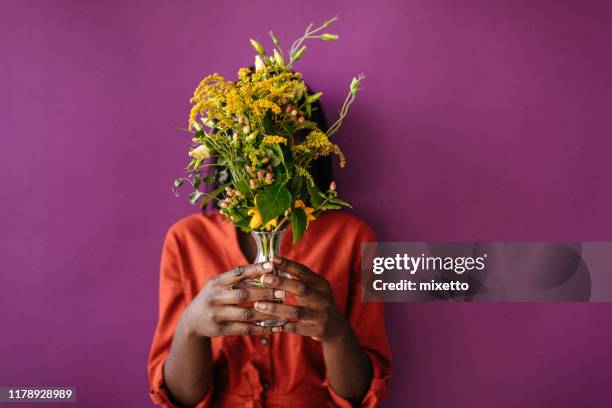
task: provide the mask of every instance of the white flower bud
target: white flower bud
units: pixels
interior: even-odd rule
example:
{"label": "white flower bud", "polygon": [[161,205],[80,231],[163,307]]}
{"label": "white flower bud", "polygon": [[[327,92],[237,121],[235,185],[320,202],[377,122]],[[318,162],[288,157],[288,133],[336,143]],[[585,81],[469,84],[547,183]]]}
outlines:
{"label": "white flower bud", "polygon": [[302,56],[303,55],[306,48],[306,46],[303,46],[294,54],[293,59],[295,61],[299,60]]}
{"label": "white flower bud", "polygon": [[189,152],[189,156],[204,160],[210,156],[210,152],[208,148],[206,146],[202,145],[194,149]]}
{"label": "white flower bud", "polygon": [[353,78],[351,83],[350,86],[350,92],[354,95],[358,92],[360,83],[363,78],[364,80],[365,76],[363,74],[359,74],[358,76]]}
{"label": "white flower bud", "polygon": [[258,54],[255,58],[255,69],[256,71],[260,71],[261,69],[265,68],[265,64],[262,59]]}
{"label": "white flower bud", "polygon": [[333,34],[325,33],[321,35],[320,38],[325,41],[333,41],[338,39],[339,37],[340,36]]}
{"label": "white flower bud", "polygon": [[274,49],[274,59],[279,66],[285,66],[285,61],[283,57],[277,50],[278,49]]}
{"label": "white flower bud", "polygon": [[254,39],[250,39],[250,42],[253,47],[259,54],[264,55],[265,55],[265,51],[262,45],[258,41]]}

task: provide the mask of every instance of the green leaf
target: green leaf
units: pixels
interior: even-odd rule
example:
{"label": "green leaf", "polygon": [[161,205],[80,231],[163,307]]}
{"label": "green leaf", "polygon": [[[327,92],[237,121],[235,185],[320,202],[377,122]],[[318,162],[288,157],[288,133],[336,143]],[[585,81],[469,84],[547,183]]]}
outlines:
{"label": "green leaf", "polygon": [[[237,215],[240,218],[246,218],[248,214],[248,213],[247,209],[239,207],[235,207],[233,210]],[[251,217],[249,215],[248,219],[250,220]]]}
{"label": "green leaf", "polygon": [[280,146],[279,144],[279,147],[283,153],[283,163],[288,172],[290,172],[293,168],[293,156],[291,153],[290,147],[286,146]]}
{"label": "green leaf", "polygon": [[341,207],[340,205],[327,203],[320,207],[320,209],[325,210],[340,209]]}
{"label": "green leaf", "polygon": [[235,226],[240,229],[243,230],[246,228],[250,229],[249,225],[250,223],[251,218],[250,217],[246,217],[239,220],[241,221],[235,222]]}
{"label": "green leaf", "polygon": [[270,109],[267,109],[265,113],[263,118],[263,122],[264,130],[266,134],[272,135],[276,133],[274,125],[272,118],[272,113]]}
{"label": "green leaf", "polygon": [[282,151],[280,151],[280,147],[274,144],[272,148],[267,148],[265,149],[266,155],[270,160],[273,167],[275,167],[279,165],[283,160],[282,153]]}
{"label": "green leaf", "polygon": [[240,179],[234,179],[233,181],[234,187],[244,195],[245,195],[249,194],[250,190],[250,188],[246,182],[244,180]]}
{"label": "green leaf", "polygon": [[287,137],[288,142],[288,146],[293,146],[294,144],[294,128],[288,124],[284,123],[283,122],[282,127],[285,132],[285,136]]}
{"label": "green leaf", "polygon": [[[288,177],[289,177],[291,173],[290,168],[293,164],[291,156],[291,154],[285,154],[283,150],[280,145],[277,144],[272,146],[276,155],[280,158],[280,162],[282,163],[286,173],[287,173]],[[275,167],[278,164],[274,164]]]}
{"label": "green leaf", "polygon": [[306,214],[303,208],[293,208],[291,215],[291,223],[293,235],[293,243],[295,244],[301,238],[305,231],[307,226],[307,219]]}
{"label": "green leaf", "polygon": [[250,217],[246,217],[247,213],[244,211],[238,208],[234,208],[232,209],[228,208],[229,213],[232,217],[232,219],[236,225],[240,224],[242,225],[246,220],[247,224],[250,222]]}
{"label": "green leaf", "polygon": [[322,93],[323,92],[318,92],[314,94],[307,97],[306,100],[306,104],[310,104],[315,102],[321,97]]}
{"label": "green leaf", "polygon": [[311,185],[311,183],[307,181],[306,183],[309,195],[310,195],[310,204],[314,207],[319,207],[323,201],[321,197],[321,193],[322,194],[316,185]]}
{"label": "green leaf", "polygon": [[221,193],[230,184],[228,183],[223,185],[222,185],[215,190],[214,190],[206,195],[205,196],[200,204],[202,208],[207,205],[207,204]]}
{"label": "green leaf", "polygon": [[279,184],[267,187],[257,194],[256,198],[257,206],[260,212],[262,219],[262,224],[264,225],[271,220],[281,215],[291,206],[292,200],[290,192],[285,186]]}
{"label": "green leaf", "polygon": [[293,196],[296,197],[298,196],[302,189],[304,180],[302,176],[296,174],[293,178],[291,184],[291,191],[293,192]]}
{"label": "green leaf", "polygon": [[336,197],[331,197],[327,200],[330,202],[334,204],[338,204],[342,206],[346,206],[350,208],[353,208],[349,203],[342,200]]}

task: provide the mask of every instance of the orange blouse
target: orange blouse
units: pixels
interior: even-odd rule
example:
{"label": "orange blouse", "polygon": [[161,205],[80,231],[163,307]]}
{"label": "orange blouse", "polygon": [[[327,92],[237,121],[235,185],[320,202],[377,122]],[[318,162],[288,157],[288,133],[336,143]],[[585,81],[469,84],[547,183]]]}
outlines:
{"label": "orange blouse", "polygon": [[[284,333],[275,333],[266,335],[217,337],[212,339],[213,385],[198,407],[218,406],[223,407],[351,407],[350,402],[337,395],[327,382],[321,343],[300,335]],[[331,283],[336,303],[354,330],[371,361],[373,376],[370,387],[361,405],[372,408],[380,403],[388,391],[391,368],[390,353],[385,330],[382,303],[365,303],[360,300],[360,260],[361,242],[375,242],[374,233],[364,222],[348,214],[332,211],[323,214],[310,224],[302,239],[293,247],[290,229],[286,232],[281,243],[281,255],[304,265],[325,277]],[[148,361],[148,372],[151,386],[150,395],[154,402],[165,407],[173,407],[164,386],[162,367],[168,354],[176,326],[184,310],[207,280],[218,274],[248,263],[241,250],[234,227],[219,212],[206,215],[195,214],[182,219],[170,228],[165,239],[161,262],[159,318]]]}

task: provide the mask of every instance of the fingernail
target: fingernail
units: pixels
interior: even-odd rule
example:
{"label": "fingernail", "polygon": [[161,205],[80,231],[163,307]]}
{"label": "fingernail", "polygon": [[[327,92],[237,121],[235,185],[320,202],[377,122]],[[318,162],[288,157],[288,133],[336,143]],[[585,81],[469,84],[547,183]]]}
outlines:
{"label": "fingernail", "polygon": [[282,327],[280,326],[274,326],[276,327],[272,327],[272,332],[280,332],[282,331]]}
{"label": "fingernail", "polygon": [[274,257],[273,260],[274,263],[279,265],[283,262],[282,261],[280,258],[276,257]]}
{"label": "fingernail", "polygon": [[254,305],[254,307],[256,310],[263,311],[266,309],[266,304],[261,302],[255,302]]}
{"label": "fingernail", "polygon": [[263,264],[263,268],[269,270],[273,268],[273,264],[270,262],[266,262]]}
{"label": "fingernail", "polygon": [[281,290],[275,290],[274,293],[274,297],[280,299],[284,298],[285,296],[285,291]]}
{"label": "fingernail", "polygon": [[264,283],[268,284],[272,284],[274,281],[275,280],[273,276],[271,275],[264,275],[263,279]]}

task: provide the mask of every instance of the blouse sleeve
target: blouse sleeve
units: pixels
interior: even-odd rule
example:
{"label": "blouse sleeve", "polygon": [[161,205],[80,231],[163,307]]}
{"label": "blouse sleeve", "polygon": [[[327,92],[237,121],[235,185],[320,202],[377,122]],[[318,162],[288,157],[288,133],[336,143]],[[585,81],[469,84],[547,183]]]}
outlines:
{"label": "blouse sleeve", "polygon": [[[391,370],[391,353],[387,339],[384,321],[384,307],[382,302],[361,302],[361,246],[362,242],[377,242],[374,233],[367,225],[358,235],[355,244],[357,248],[352,252],[356,255],[354,259],[351,274],[351,288],[346,311],[346,316],[371,362],[372,370],[372,379],[368,390],[359,406],[370,408],[378,406],[385,398],[389,389]],[[325,383],[335,403],[342,408],[349,408],[355,406],[350,402],[334,392],[326,379]]]}
{"label": "blouse sleeve", "polygon": [[[164,383],[163,366],[168,355],[176,327],[187,305],[182,285],[181,274],[180,249],[176,236],[170,231],[167,235],[163,246],[160,271],[159,302],[159,316],[148,360],[148,373],[150,384],[150,397],[155,404],[167,408],[176,408],[169,395]],[[201,408],[210,406],[213,386],[211,385],[207,394],[196,407]]]}

